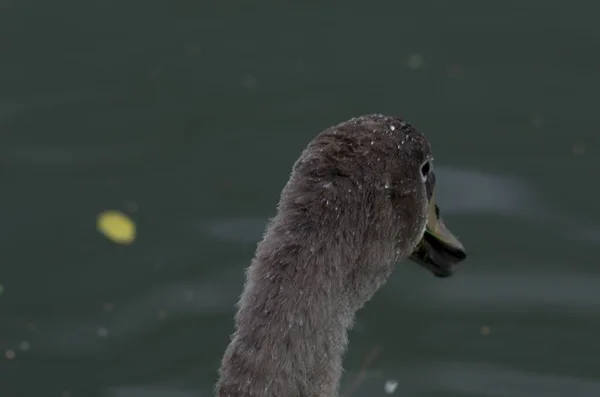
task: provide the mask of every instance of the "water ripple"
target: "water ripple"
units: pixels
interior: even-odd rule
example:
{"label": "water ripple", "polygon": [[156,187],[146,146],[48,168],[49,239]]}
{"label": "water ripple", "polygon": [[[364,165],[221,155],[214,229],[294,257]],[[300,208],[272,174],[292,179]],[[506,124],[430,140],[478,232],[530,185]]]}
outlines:
{"label": "water ripple", "polygon": [[599,313],[600,305],[600,295],[597,290],[600,280],[599,275],[562,272],[542,273],[537,270],[528,271],[524,269],[521,273],[509,272],[482,274],[462,274],[455,276],[451,283],[430,283],[415,292],[423,305],[428,301],[433,309],[448,310],[467,310],[480,311],[483,306],[511,312],[532,310],[567,311],[571,313],[585,313],[588,317]]}
{"label": "water ripple", "polygon": [[[112,346],[127,345],[146,331],[159,329],[171,320],[182,316],[201,315],[212,313],[228,313],[232,310],[240,292],[240,287],[231,281],[230,275],[225,273],[219,277],[213,278],[186,285],[179,284],[162,286],[144,295],[140,295],[129,301],[116,304],[109,317],[104,321],[96,315],[74,319],[56,318],[51,322],[38,321],[37,326],[40,331],[35,342],[37,349],[60,357],[82,357],[106,353],[106,344],[102,341],[109,339]],[[160,318],[160,312],[165,313],[165,319]]]}
{"label": "water ripple", "polygon": [[[453,215],[494,215],[509,216],[530,222],[552,230],[567,238],[587,242],[600,242],[600,226],[599,224],[557,212],[548,200],[536,194],[533,188],[523,181],[513,177],[493,175],[485,172],[460,169],[452,167],[440,167],[435,170],[439,175],[437,182],[438,197],[443,213]],[[261,239],[268,218],[245,218],[222,219],[201,224],[200,229],[208,235],[221,240],[242,243],[253,243]]]}
{"label": "water ripple", "polygon": [[108,389],[103,395],[106,397],[200,397],[204,394],[198,392],[198,390],[161,386],[145,386],[119,386]]}
{"label": "water ripple", "polygon": [[458,362],[436,363],[428,373],[423,375],[439,390],[463,393],[485,397],[533,397],[596,396],[600,395],[600,381],[590,380],[552,374],[543,374],[528,372],[521,369],[513,369],[487,364],[478,364]]}

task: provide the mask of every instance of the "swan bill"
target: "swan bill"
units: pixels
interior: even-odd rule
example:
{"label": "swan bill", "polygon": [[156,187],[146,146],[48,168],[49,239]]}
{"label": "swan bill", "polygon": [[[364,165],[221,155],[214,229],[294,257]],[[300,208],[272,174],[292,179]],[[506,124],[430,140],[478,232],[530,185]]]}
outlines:
{"label": "swan bill", "polygon": [[428,206],[428,218],[425,233],[410,257],[411,260],[421,265],[429,270],[437,277],[448,277],[453,274],[454,266],[466,259],[466,252],[464,247],[456,237],[445,225],[441,217],[439,208],[435,201],[435,197],[432,197]]}

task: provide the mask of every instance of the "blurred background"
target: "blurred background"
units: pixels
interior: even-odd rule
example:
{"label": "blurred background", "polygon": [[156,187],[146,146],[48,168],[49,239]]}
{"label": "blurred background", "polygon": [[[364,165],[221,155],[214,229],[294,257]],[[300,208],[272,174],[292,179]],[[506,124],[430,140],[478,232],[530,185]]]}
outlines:
{"label": "blurred background", "polygon": [[345,362],[342,396],[508,396],[600,396],[600,271],[597,261],[600,232],[597,173],[600,169],[597,112],[600,72],[598,6],[593,2],[537,1],[435,1],[339,2],[155,1],[4,0],[0,4],[0,396],[5,397],[170,397],[211,396],[219,362],[233,328],[234,305],[242,289],[243,275],[298,154],[320,130],[354,116],[375,112],[401,116],[425,133],[434,148],[439,200],[446,222],[467,247],[469,258],[453,278],[441,280],[411,262],[402,263],[388,283],[359,314]]}

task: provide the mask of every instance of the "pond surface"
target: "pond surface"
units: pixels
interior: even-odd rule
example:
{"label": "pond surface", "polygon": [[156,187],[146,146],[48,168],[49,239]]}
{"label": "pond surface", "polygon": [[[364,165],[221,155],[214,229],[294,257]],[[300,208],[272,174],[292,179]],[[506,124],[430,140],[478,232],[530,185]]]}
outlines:
{"label": "pond surface", "polygon": [[[166,397],[211,396],[219,362],[233,328],[234,305],[242,288],[243,276],[294,162],[305,145],[322,129],[356,115],[378,112],[402,116],[424,132],[433,145],[438,176],[438,197],[446,222],[468,248],[469,258],[453,278],[441,280],[409,262],[400,264],[390,281],[359,314],[345,362],[342,396],[565,397],[600,395],[600,269],[597,258],[600,243],[598,93],[600,87],[599,6],[580,7],[560,1],[456,2],[430,1],[284,5],[272,0],[250,5],[240,1],[97,1],[6,1],[0,7],[0,175],[2,186],[0,197],[0,395],[8,397]],[[132,245],[117,245],[96,230],[97,215],[110,209],[124,212],[135,222],[137,234]]]}

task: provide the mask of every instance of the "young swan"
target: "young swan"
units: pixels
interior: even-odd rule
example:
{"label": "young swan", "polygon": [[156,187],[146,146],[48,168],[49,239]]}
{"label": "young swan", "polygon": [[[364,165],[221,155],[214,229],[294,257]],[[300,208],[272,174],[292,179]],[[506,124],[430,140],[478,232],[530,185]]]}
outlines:
{"label": "young swan", "polygon": [[270,222],[246,275],[246,281],[235,319],[236,330],[223,358],[216,390],[218,397],[336,397],[342,369],[342,357],[347,345],[347,334],[356,313],[386,280],[398,261],[409,258],[421,264],[440,277],[450,276],[453,265],[466,258],[464,248],[443,224],[434,200],[435,179],[429,142],[415,128],[400,119],[381,115],[368,115],[349,120],[323,131],[309,144],[295,164],[289,181],[282,191],[277,214]]}

